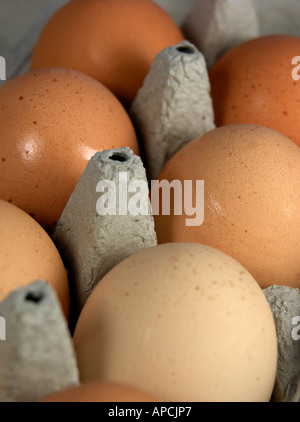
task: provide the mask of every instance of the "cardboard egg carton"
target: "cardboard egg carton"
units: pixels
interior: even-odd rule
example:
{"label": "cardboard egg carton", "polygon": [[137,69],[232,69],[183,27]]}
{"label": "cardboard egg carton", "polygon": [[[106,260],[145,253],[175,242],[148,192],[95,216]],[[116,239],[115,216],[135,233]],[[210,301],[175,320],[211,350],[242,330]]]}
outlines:
{"label": "cardboard egg carton", "polygon": [[[126,257],[145,247],[156,246],[156,236],[151,212],[139,219],[129,214],[120,219],[120,215],[99,217],[95,213],[95,196],[86,198],[85,193],[88,187],[96,181],[103,174],[115,183],[119,183],[117,176],[120,171],[127,170],[134,181],[138,175],[145,181],[145,171],[140,159],[130,149],[125,147],[97,153],[90,161],[78,182],[65,208],[54,232],[53,239],[61,253],[70,274],[70,288],[74,288],[72,298],[70,327],[68,327],[57,297],[49,284],[42,280],[33,281],[29,286],[19,288],[10,293],[0,304],[0,313],[8,322],[7,331],[15,333],[11,337],[3,338],[0,359],[0,401],[36,401],[70,386],[79,385],[79,373],[75,352],[71,338],[72,324],[76,325],[76,321],[82,308],[95,286],[110,269]],[[299,368],[300,338],[297,329],[298,319],[293,327],[295,316],[300,315],[300,290],[291,287],[273,285],[263,290],[272,311],[276,328],[278,344],[278,356],[277,373],[272,398],[276,402],[300,402],[300,372]],[[110,157],[126,157],[125,161],[113,159],[110,163]],[[101,169],[103,163],[107,165]]]}
{"label": "cardboard egg carton", "polygon": [[35,280],[27,286],[18,288],[10,293],[0,304],[1,325],[0,334],[0,402],[34,402],[42,399],[52,393],[71,386],[79,385],[79,374],[75,352],[66,319],[56,294],[48,282],[41,280]]}
{"label": "cardboard egg carton", "polygon": [[[92,158],[78,182],[58,222],[53,238],[70,272],[70,277],[73,288],[73,316],[75,320],[93,288],[110,269],[127,256],[145,247],[153,246],[157,243],[152,213],[138,219],[131,216],[100,216],[95,213],[96,192],[88,193],[86,187],[101,179],[111,180],[118,186],[119,181],[117,176],[121,170],[129,175],[128,183],[135,178],[148,182],[157,175],[162,167],[181,147],[194,138],[215,127],[208,75],[208,68],[228,49],[248,39],[261,35],[281,32],[300,36],[300,29],[296,16],[300,16],[300,0],[203,0],[189,1],[159,0],[159,4],[166,9],[189,37],[189,41],[167,48],[157,56],[130,110],[131,117],[145,146],[145,164],[127,148],[100,152]],[[16,401],[37,400],[66,386],[78,384],[78,373],[72,343],[56,298],[48,287],[40,280],[25,288],[17,289],[0,304],[0,314],[8,313],[17,328],[14,340],[5,339],[7,353],[1,355],[0,368],[7,368],[0,376],[0,401]],[[300,402],[300,341],[292,323],[294,317],[300,315],[300,294],[298,289],[280,286],[272,286],[264,290],[274,316],[278,339],[278,368],[272,401]],[[11,57],[18,58],[8,74],[12,77],[26,70],[27,63],[34,41],[34,36],[28,36],[24,45],[19,44]],[[45,363],[44,347],[36,346],[40,339],[32,337],[34,320],[46,325],[48,334],[45,338],[49,352]],[[12,303],[19,303],[18,312],[24,312],[23,325],[18,325],[16,315],[17,309]],[[55,311],[51,324],[46,318],[49,302]],[[165,116],[161,112],[166,105],[172,107],[172,112]],[[26,354],[14,353],[21,348],[31,351]],[[172,85],[175,74],[177,79],[176,92]],[[149,95],[154,85],[156,95]],[[31,385],[31,397],[26,386]],[[194,120],[201,121],[200,125],[193,124]],[[46,300],[35,300],[39,295]],[[20,376],[13,382],[16,372]],[[54,370],[61,366],[65,371]],[[186,92],[193,93],[192,99]],[[60,332],[56,339],[54,333]],[[175,137],[176,143],[170,141]]]}

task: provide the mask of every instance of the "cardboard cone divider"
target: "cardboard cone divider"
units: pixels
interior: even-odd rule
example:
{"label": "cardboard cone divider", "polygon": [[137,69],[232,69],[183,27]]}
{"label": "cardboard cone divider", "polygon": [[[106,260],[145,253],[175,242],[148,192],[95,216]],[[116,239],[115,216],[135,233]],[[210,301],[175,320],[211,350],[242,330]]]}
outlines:
{"label": "cardboard cone divider", "polygon": [[0,304],[0,314],[5,322],[5,339],[0,340],[0,402],[31,402],[37,401],[48,395],[65,388],[79,384],[79,375],[75,353],[67,322],[59,301],[51,285],[42,279],[34,281],[27,286],[18,288],[9,293]]}
{"label": "cardboard cone divider", "polygon": [[[108,271],[128,256],[144,248],[157,245],[157,241],[150,204],[149,191],[145,170],[141,159],[128,146],[96,153],[90,160],[79,180],[57,224],[52,237],[70,274],[71,313],[76,320],[89,295],[95,286]],[[138,210],[128,210],[131,199],[136,193],[127,191],[132,184],[143,187],[141,189],[146,207],[144,214],[137,215]],[[104,192],[107,187],[109,198],[101,201],[101,191]]]}

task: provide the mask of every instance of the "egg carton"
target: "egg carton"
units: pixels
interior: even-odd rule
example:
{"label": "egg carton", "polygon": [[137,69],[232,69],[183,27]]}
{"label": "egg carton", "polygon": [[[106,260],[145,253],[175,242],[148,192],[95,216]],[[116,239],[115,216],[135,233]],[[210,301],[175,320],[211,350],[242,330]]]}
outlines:
{"label": "egg carton", "polygon": [[[86,186],[103,176],[99,162],[107,162],[114,170],[112,174],[114,183],[117,172],[125,167],[133,175],[147,181],[155,177],[166,162],[186,143],[215,127],[207,70],[221,55],[234,46],[248,39],[261,35],[281,32],[299,36],[300,32],[297,17],[300,13],[300,0],[290,0],[285,2],[274,0],[242,0],[232,0],[164,1],[158,1],[182,27],[190,40],[166,49],[157,56],[129,112],[146,149],[146,166],[128,149],[105,151],[92,158],[78,182],[58,223],[53,236],[54,241],[72,272],[71,277],[74,284],[74,321],[96,284],[90,283],[91,278],[98,281],[114,266],[129,254],[157,243],[153,220],[150,214],[136,223],[129,217],[121,223],[120,219],[96,218],[93,212],[95,197],[85,197]],[[1,356],[0,401],[35,401],[66,386],[78,385],[79,377],[71,338],[57,300],[50,288],[42,279],[26,287],[15,290],[0,304],[0,314],[9,314],[16,333],[13,342],[5,341],[6,353]],[[298,289],[282,286],[269,286],[264,292],[273,312],[278,338],[278,368],[272,401],[300,402],[300,392],[299,341],[293,339],[291,321],[294,315],[300,315],[300,294]],[[10,65],[8,79],[26,71],[31,51],[39,31],[51,12],[49,8],[43,18],[22,44],[18,44],[9,59]],[[104,226],[107,238],[112,239],[116,232],[123,235],[122,242],[99,241],[98,231],[103,231]],[[88,217],[83,225],[74,218],[74,208]],[[33,335],[33,324],[43,329],[43,345],[38,337]],[[160,111],[172,104],[171,112],[166,117]],[[180,82],[175,91],[171,86],[175,75]],[[50,303],[54,311],[52,321],[47,320]],[[109,160],[113,154],[126,157],[126,160]],[[86,244],[90,245],[90,250],[97,251],[91,256],[82,246]],[[16,317],[17,310],[25,315],[19,321]],[[155,95],[149,96],[153,86],[158,88]],[[155,120],[155,130],[150,131],[149,126]],[[202,122],[201,126],[192,124],[196,119]],[[17,354],[16,350],[25,350],[29,353]],[[32,386],[28,396],[28,385]],[[190,92],[199,94],[191,97]],[[136,238],[144,241],[135,243]],[[129,230],[123,230],[127,223]],[[128,251],[128,244],[134,245]],[[193,76],[186,79],[186,74]],[[169,142],[175,138],[177,142]]]}
{"label": "egg carton", "polygon": [[[0,358],[0,402],[36,401],[67,388],[80,385],[79,372],[71,335],[81,310],[98,282],[116,265],[131,253],[157,244],[152,215],[148,214],[138,221],[130,215],[121,220],[119,216],[96,218],[94,212],[95,196],[86,197],[86,187],[98,179],[99,174],[108,174],[103,167],[103,163],[114,168],[109,172],[111,181],[118,183],[117,174],[121,171],[131,169],[132,180],[136,180],[137,174],[145,181],[145,172],[140,159],[127,147],[97,153],[90,161],[79,180],[65,208],[54,232],[53,239],[64,259],[65,264],[70,272],[70,287],[75,287],[71,304],[71,328],[67,323],[58,298],[50,285],[45,280],[35,280],[27,286],[15,289],[0,303],[0,315],[4,315],[8,323],[7,330],[15,334],[2,343]],[[272,398],[274,402],[299,402],[300,398],[299,360],[300,346],[299,339],[291,335],[293,329],[291,322],[294,316],[300,314],[300,290],[291,287],[273,285],[263,290],[272,311],[276,328],[278,347],[277,373]],[[111,156],[126,157],[126,161],[108,160]],[[114,240],[116,233],[120,234],[124,230],[124,239]],[[91,274],[98,274],[93,280],[90,285]],[[82,213],[88,214],[88,218],[82,218]],[[131,242],[131,250],[127,250]],[[105,236],[98,236],[99,232]],[[72,317],[74,324],[72,329]]]}

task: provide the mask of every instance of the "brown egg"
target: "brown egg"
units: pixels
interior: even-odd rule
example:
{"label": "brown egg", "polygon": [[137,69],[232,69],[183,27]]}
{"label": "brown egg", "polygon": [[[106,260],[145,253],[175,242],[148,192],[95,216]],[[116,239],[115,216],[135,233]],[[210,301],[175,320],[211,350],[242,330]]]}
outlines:
{"label": "brown egg", "polygon": [[[172,209],[169,215],[162,215],[162,210],[155,217],[155,226],[159,243],[186,241],[197,242],[215,247],[232,256],[248,270],[263,288],[273,284],[287,285],[300,288],[300,147],[280,133],[262,126],[237,124],[224,126],[211,131],[199,138],[192,141],[180,150],[167,164],[158,177],[160,181],[164,179],[170,182],[177,179],[184,184],[185,180],[193,180],[193,208],[196,204],[195,194],[198,195],[197,219],[188,215],[190,201],[179,205],[183,208],[181,215],[176,215]],[[200,190],[196,191],[196,180],[204,181],[204,201]],[[204,222],[198,217],[204,211]]]}
{"label": "brown egg", "polygon": [[129,147],[137,154],[139,150],[135,130],[127,113],[115,96],[99,82],[88,76],[76,71],[52,68],[28,72],[9,81],[0,90],[0,198],[11,202],[33,216],[44,228],[53,229],[89,159],[98,151],[125,146]]}
{"label": "brown egg", "polygon": [[249,123],[263,125],[281,132],[300,146],[300,133],[299,129],[300,123],[299,111],[300,101],[300,84],[296,64],[292,65],[293,58],[299,56],[300,46],[300,37],[285,35],[268,35],[245,42],[225,53],[215,64],[210,71],[211,93],[213,101],[216,122],[217,126],[238,123]]}
{"label": "brown egg", "polygon": [[170,16],[157,4],[149,0],[73,0],[62,7],[50,20],[41,33],[33,52],[31,67],[33,69],[50,66],[71,68],[85,73],[97,79],[109,88],[127,106],[135,97],[150,67],[155,56],[164,48],[178,43],[184,40],[182,33]]}
{"label": "brown egg", "polygon": [[70,303],[67,272],[58,251],[50,237],[46,232],[35,220],[22,210],[6,201],[0,200],[0,231],[1,235],[0,252],[0,301],[4,299],[11,291],[21,286],[25,286],[38,279],[42,279],[49,283],[55,291],[61,304],[64,314],[68,319]]}
{"label": "brown egg", "polygon": [[52,394],[44,398],[41,402],[155,402],[156,399],[140,390],[120,383],[100,381],[84,382],[77,386],[70,387]]}
{"label": "brown egg", "polygon": [[121,382],[143,391],[165,402],[269,401],[274,385],[277,362],[277,338],[272,312],[263,291],[247,270],[231,257],[216,249],[201,244],[173,242],[144,249],[123,260],[101,279],[89,297],[79,317],[73,337],[81,382],[97,381]]}

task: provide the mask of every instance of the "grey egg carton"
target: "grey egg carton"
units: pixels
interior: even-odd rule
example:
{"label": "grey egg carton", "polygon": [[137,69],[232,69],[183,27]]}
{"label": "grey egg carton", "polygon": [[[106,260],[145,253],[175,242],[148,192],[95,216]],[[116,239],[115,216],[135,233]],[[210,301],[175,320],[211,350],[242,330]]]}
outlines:
{"label": "grey egg carton", "polygon": [[[94,208],[98,195],[95,189],[88,189],[102,179],[111,180],[119,190],[117,174],[124,171],[128,176],[127,182],[138,179],[147,183],[155,177],[167,161],[187,142],[215,127],[208,75],[209,68],[222,53],[243,41],[257,36],[277,32],[300,35],[300,29],[297,18],[300,14],[300,0],[281,1],[277,0],[243,0],[243,8],[240,0],[199,0],[191,1],[159,0],[159,4],[165,8],[189,37],[188,41],[167,48],[157,55],[149,72],[129,111],[139,137],[145,148],[143,161],[128,148],[122,148],[100,152],[92,157],[77,184],[58,222],[52,238],[61,254],[70,276],[71,310],[71,327],[67,325],[56,295],[44,280],[33,280],[29,286],[17,289],[9,294],[0,304],[0,315],[5,316],[7,337],[3,339],[0,331],[0,401],[35,401],[66,387],[79,384],[79,376],[72,340],[72,317],[74,325],[82,308],[95,286],[108,271],[126,257],[140,250],[157,244],[154,222],[151,213],[138,218],[128,215],[123,216],[99,215]],[[272,401],[285,402],[300,402],[300,341],[295,333],[294,318],[300,314],[300,294],[298,289],[275,285],[263,290],[273,313],[278,339],[278,366]],[[43,12],[20,42],[15,42],[8,55],[8,79],[26,71],[34,43],[42,27],[51,14],[66,1],[51,2],[45,2]],[[13,0],[6,0],[6,4],[12,5]],[[12,329],[15,336],[8,336]],[[5,6],[5,0],[0,7]]]}

